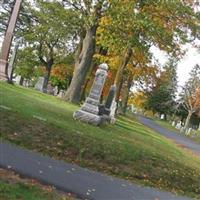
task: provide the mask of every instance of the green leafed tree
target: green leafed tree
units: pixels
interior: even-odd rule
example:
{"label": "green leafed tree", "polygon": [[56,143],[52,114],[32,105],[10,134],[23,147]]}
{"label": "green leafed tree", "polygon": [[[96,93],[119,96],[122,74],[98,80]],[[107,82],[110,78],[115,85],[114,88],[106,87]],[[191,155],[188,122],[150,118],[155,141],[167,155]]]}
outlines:
{"label": "green leafed tree", "polygon": [[114,4],[112,4],[110,10],[101,22],[101,29],[99,35],[100,43],[111,51],[118,52],[121,57],[121,63],[119,66],[115,81],[118,89],[118,94],[122,78],[123,72],[127,66],[128,63],[132,62],[131,58],[135,53],[136,49],[146,54],[148,63],[151,59],[152,55],[150,49],[153,45],[168,53],[171,57],[178,58],[184,53],[181,48],[182,45],[188,42],[192,42],[195,38],[199,38],[200,34],[199,23],[199,12],[197,12],[195,2],[191,1],[181,1],[177,0],[169,1],[146,0],[142,1],[122,0]]}
{"label": "green leafed tree", "polygon": [[23,79],[27,79],[29,80],[35,76],[35,67],[39,65],[40,62],[36,53],[33,48],[29,47],[28,47],[18,50],[18,53],[16,59],[16,66],[14,72],[15,74],[20,75]]}
{"label": "green leafed tree", "polygon": [[46,70],[44,75],[45,79],[44,89],[46,90],[49,79],[52,67],[55,63],[58,57],[65,54],[69,53],[71,50],[71,45],[76,34],[77,29],[75,28],[78,26],[77,17],[76,13],[70,9],[64,9],[61,3],[54,1],[49,2],[37,0],[35,6],[31,9],[32,21],[26,30],[23,34],[26,42],[30,46],[34,48],[40,61],[41,65],[45,66]]}
{"label": "green leafed tree", "polygon": [[151,110],[155,113],[164,114],[166,119],[167,115],[170,115],[174,113],[176,104],[175,101],[177,86],[176,66],[176,63],[174,63],[170,60],[165,66],[163,71],[158,79],[156,85],[152,87],[151,91],[146,92],[147,99],[146,104],[146,108],[147,110]]}

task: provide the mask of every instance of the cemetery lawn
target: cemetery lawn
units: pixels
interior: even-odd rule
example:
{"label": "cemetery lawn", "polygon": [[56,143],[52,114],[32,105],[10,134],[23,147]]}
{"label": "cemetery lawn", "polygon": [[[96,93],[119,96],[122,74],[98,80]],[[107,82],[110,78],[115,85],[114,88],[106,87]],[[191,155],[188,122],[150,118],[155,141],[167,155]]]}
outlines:
{"label": "cemetery lawn", "polygon": [[79,108],[78,106],[65,102],[55,97],[40,93],[34,90],[11,85],[4,83],[0,83],[0,89],[1,135],[2,139],[18,145],[24,148],[28,149],[62,160],[105,173],[132,181],[138,183],[159,188],[176,193],[193,197],[200,198],[200,156],[194,155],[188,150],[184,150],[177,146],[171,141],[139,123],[131,117],[119,117],[115,125],[107,125],[100,127],[96,127],[73,120],[72,116],[73,112]]}
{"label": "cemetery lawn", "polygon": [[[171,131],[175,132],[179,134],[182,134],[178,131],[180,130],[178,130],[174,127],[167,121],[159,120],[155,120],[156,123],[161,126]],[[190,138],[196,142],[200,143],[200,130],[196,130],[198,131],[195,131],[195,135],[192,134],[188,135],[184,135]]]}
{"label": "cemetery lawn", "polygon": [[3,200],[33,200],[37,199],[38,200],[64,200],[62,199],[68,200],[72,200],[75,198],[71,197],[70,197],[63,193],[57,191],[53,188],[49,186],[45,186],[40,184],[36,181],[29,179],[22,178],[13,172],[8,170],[0,169],[0,199]]}

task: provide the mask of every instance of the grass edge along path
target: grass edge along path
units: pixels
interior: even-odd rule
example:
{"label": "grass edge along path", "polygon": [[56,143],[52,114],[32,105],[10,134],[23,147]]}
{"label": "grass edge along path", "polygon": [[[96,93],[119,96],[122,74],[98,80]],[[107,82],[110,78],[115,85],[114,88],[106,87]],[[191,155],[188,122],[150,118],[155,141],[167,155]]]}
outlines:
{"label": "grass edge along path", "polygon": [[186,136],[196,142],[200,144],[200,130],[196,131],[196,132],[195,136],[194,134],[187,135],[182,133],[182,134],[181,134],[179,130],[172,126],[168,121],[164,121],[156,119],[153,119],[155,123],[156,123],[164,128],[166,128],[166,129],[181,135],[183,134],[184,136]]}
{"label": "grass edge along path", "polygon": [[54,158],[77,164],[82,166],[145,185],[152,186],[180,194],[200,198],[200,158],[192,154],[188,151],[180,148],[170,141],[132,119],[120,116],[115,125],[109,125],[100,127],[96,127],[75,121],[72,118],[73,111],[78,109],[78,106],[61,101],[55,97],[39,93],[31,89],[24,88],[1,83],[0,88],[1,131],[2,138],[25,148],[49,155]]}
{"label": "grass edge along path", "polygon": [[32,179],[23,178],[14,172],[10,170],[0,169],[0,199],[3,200],[36,200],[34,199],[41,200],[75,200],[75,198],[68,195],[72,195],[70,194],[66,194],[56,190],[52,187],[51,186],[41,185],[39,182]]}

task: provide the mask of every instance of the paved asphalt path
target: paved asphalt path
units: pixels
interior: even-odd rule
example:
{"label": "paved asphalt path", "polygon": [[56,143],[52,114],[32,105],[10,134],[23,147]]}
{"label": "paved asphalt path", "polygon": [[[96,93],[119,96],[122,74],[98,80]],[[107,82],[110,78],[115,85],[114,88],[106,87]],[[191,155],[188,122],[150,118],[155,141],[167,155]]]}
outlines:
{"label": "paved asphalt path", "polygon": [[189,149],[195,153],[200,154],[200,144],[197,143],[187,137],[183,135],[180,135],[174,132],[168,130],[162,127],[157,124],[152,120],[141,116],[139,116],[139,119],[141,123],[147,126],[164,136],[175,141],[176,143],[181,145]]}
{"label": "paved asphalt path", "polygon": [[145,187],[130,183],[124,180],[119,179],[96,172],[82,168],[76,165],[68,164],[64,162],[54,160],[46,156],[43,156],[37,153],[31,152],[10,144],[0,142],[0,167],[4,168],[8,168],[13,170],[26,177],[33,178],[42,182],[43,183],[55,186],[56,188],[66,192],[70,192],[76,194],[78,198],[84,199],[107,200],[151,200],[159,199],[160,200],[186,200],[189,198],[183,197],[179,197],[175,196],[170,193],[162,191],[148,187]]}

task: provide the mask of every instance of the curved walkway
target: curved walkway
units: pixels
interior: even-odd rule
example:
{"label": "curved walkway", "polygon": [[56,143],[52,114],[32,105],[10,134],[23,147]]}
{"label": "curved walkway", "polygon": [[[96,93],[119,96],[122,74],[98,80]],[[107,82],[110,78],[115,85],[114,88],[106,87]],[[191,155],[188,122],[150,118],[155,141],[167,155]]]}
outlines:
{"label": "curved walkway", "polygon": [[55,186],[56,188],[66,192],[70,192],[77,195],[77,197],[84,199],[107,200],[153,200],[157,199],[162,200],[189,200],[185,197],[179,197],[175,196],[168,192],[161,191],[153,188],[140,186],[127,181],[115,178],[90,170],[85,169],[78,166],[59,161],[54,160],[46,156],[43,156],[37,153],[31,152],[27,150],[24,150],[16,146],[6,143],[0,143],[0,167],[12,169],[22,175],[32,178],[36,179],[43,183]]}
{"label": "curved walkway", "polygon": [[176,143],[181,145],[189,149],[195,153],[196,153],[200,154],[200,144],[199,144],[194,141],[193,141],[187,137],[183,135],[179,135],[178,133],[168,130],[155,123],[153,120],[146,118],[142,116],[139,116],[139,121],[143,124],[147,126],[164,136],[175,141]]}

